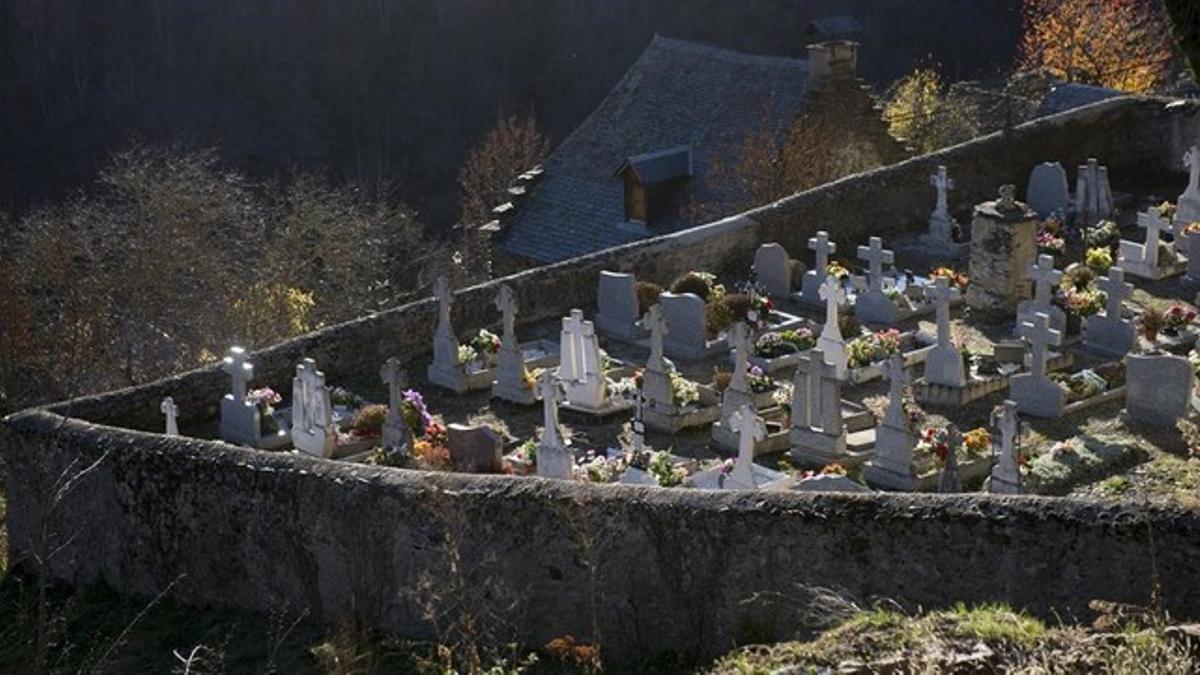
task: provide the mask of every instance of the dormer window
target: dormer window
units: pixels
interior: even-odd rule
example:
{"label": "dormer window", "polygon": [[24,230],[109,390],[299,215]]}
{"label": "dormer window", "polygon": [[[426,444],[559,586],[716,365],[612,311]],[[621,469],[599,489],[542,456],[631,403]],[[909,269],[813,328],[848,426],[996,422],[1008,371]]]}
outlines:
{"label": "dormer window", "polygon": [[680,146],[674,148],[628,157],[614,174],[622,179],[624,187],[624,211],[626,220],[646,224],[670,215],[676,211],[684,186],[693,173],[693,159],[690,146]]}

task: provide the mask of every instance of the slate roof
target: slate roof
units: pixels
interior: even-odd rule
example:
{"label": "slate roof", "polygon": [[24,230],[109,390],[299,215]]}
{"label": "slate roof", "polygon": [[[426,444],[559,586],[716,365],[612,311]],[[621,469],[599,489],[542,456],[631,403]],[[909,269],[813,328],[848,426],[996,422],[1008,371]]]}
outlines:
{"label": "slate roof", "polygon": [[858,34],[864,30],[862,24],[852,15],[837,15],[811,20],[806,28],[806,36],[825,39],[833,39]]}
{"label": "slate roof", "polygon": [[1035,116],[1039,117],[1051,115],[1123,95],[1119,90],[1098,86],[1076,83],[1063,83],[1055,86],[1044,97]]}
{"label": "slate roof", "polygon": [[624,161],[617,170],[615,174],[620,175],[628,168],[632,169],[642,184],[650,184],[675,178],[687,177],[693,175],[693,167],[692,154],[690,146],[679,146],[674,148],[633,156]]}
{"label": "slate roof", "polygon": [[774,132],[779,130],[803,108],[809,69],[806,60],[747,54],[696,43],[656,36],[596,109],[557,147],[545,163],[542,183],[523,199],[518,211],[499,237],[499,245],[511,254],[544,262],[558,261],[692,225],[681,218],[669,223],[654,223],[649,231],[624,222],[623,188],[613,169],[630,158],[686,146],[692,149],[693,176],[688,185],[702,202],[715,196],[719,186],[708,186],[705,179],[715,157],[729,157],[770,112]]}

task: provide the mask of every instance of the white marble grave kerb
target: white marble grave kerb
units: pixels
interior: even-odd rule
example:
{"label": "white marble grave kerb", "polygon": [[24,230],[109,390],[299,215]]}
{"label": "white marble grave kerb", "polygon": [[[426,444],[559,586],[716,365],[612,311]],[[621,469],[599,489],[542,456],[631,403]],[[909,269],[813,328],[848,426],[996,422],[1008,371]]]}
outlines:
{"label": "white marble grave kerb", "polygon": [[1124,281],[1124,271],[1114,266],[1109,269],[1108,276],[1100,278],[1096,283],[1097,287],[1106,293],[1105,309],[1103,313],[1089,317],[1085,323],[1084,336],[1084,344],[1088,349],[1107,356],[1123,356],[1134,347],[1136,332],[1132,323],[1122,317],[1123,302],[1133,294],[1133,285]]}
{"label": "white marble grave kerb", "polygon": [[514,293],[509,285],[505,284],[500,287],[494,302],[497,309],[501,312],[503,329],[497,364],[497,378],[492,384],[492,396],[524,405],[528,405],[536,402],[536,393],[525,385],[528,375],[522,350],[515,334],[515,319],[518,309]]}
{"label": "white marble grave kerb", "polygon": [[178,409],[172,397],[166,397],[161,401],[160,409],[165,417],[165,436],[178,436],[179,432],[177,422]]}
{"label": "white marble grave kerb", "polygon": [[935,281],[933,286],[928,292],[936,307],[937,342],[926,357],[925,366],[925,381],[930,384],[961,388],[967,384],[967,376],[961,352],[951,339],[950,310],[951,301],[957,298],[958,290],[950,286],[947,278],[939,277]]}
{"label": "white marble grave kerb", "polygon": [[382,365],[379,376],[388,389],[388,415],[382,430],[382,447],[386,450],[407,448],[412,449],[412,432],[402,415],[400,408],[403,397],[403,390],[407,385],[407,376],[399,359],[395,357],[391,357]]}
{"label": "white marble grave kerb", "polygon": [[820,289],[828,275],[829,255],[836,253],[836,244],[830,241],[828,232],[821,230],[808,240],[808,247],[814,251],[815,261],[814,268],[806,272],[803,278],[800,299],[814,305],[822,304],[823,298],[820,294]]}
{"label": "white marble grave kerb", "polygon": [[1063,276],[1063,272],[1054,269],[1054,258],[1049,255],[1042,254],[1031,268],[1028,275],[1034,285],[1034,297],[1030,300],[1023,301],[1019,303],[1017,325],[1033,320],[1033,315],[1037,313],[1045,313],[1049,316],[1051,326],[1054,330],[1065,331],[1066,321],[1066,315],[1064,311],[1052,304],[1053,294],[1053,289],[1057,288]]}
{"label": "white marble grave kerb", "polygon": [[847,372],[847,357],[844,339],[839,326],[838,307],[846,300],[846,293],[836,278],[831,275],[827,275],[818,292],[821,299],[826,304],[826,319],[821,333],[818,339],[817,347],[825,356],[826,362],[834,366],[838,378],[845,379]]}
{"label": "white marble grave kerb", "polygon": [[1014,375],[1010,381],[1011,398],[1017,405],[1020,412],[1038,417],[1049,418],[1061,417],[1065,403],[1065,394],[1059,386],[1047,377],[1048,346],[1061,344],[1062,333],[1049,328],[1049,317],[1044,314],[1036,314],[1033,322],[1023,323],[1018,332],[1031,344],[1030,372]]}
{"label": "white marble grave kerb", "polygon": [[559,425],[558,406],[560,394],[560,385],[551,371],[547,368],[543,373],[538,385],[539,393],[543,403],[543,428],[536,454],[537,476],[566,480],[572,477],[573,458],[563,439]]}
{"label": "white marble grave kerb", "polygon": [[568,317],[563,318],[560,336],[560,362],[559,375],[564,385],[567,403],[580,409],[593,411],[603,409],[608,405],[607,382],[602,368],[599,344],[592,322],[584,320],[582,310],[572,309]]}
{"label": "white marble grave kerb", "polygon": [[293,380],[292,407],[292,424],[291,433],[293,446],[298,450],[308,455],[328,458],[333,456],[336,445],[336,429],[334,425],[332,408],[324,374],[317,369],[315,361],[307,357],[296,368],[296,375]]}
{"label": "white marble grave kerb", "polygon": [[997,430],[997,437],[993,442],[994,459],[989,484],[989,492],[997,494],[1021,494],[1021,482],[1019,458],[1019,434],[1020,426],[1017,403],[1007,399],[1003,404],[994,409],[991,416],[991,426]]}
{"label": "white marble grave kerb", "polygon": [[855,314],[858,319],[870,323],[894,323],[897,319],[898,311],[895,303],[884,291],[884,264],[894,264],[895,259],[893,251],[883,249],[881,237],[870,237],[868,246],[858,246],[857,257],[868,262],[868,286],[865,292],[859,294],[855,302]]}

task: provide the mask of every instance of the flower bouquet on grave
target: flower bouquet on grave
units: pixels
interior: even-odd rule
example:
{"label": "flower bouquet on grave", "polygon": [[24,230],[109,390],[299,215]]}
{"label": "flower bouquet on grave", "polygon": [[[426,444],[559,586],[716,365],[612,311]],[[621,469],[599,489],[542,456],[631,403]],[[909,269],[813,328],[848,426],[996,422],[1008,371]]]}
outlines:
{"label": "flower bouquet on grave", "polygon": [[1104,393],[1110,388],[1107,380],[1092,369],[1086,369],[1075,373],[1069,374],[1056,373],[1049,376],[1051,380],[1056,383],[1066,396],[1066,402],[1071,403],[1094,397]]}
{"label": "flower bouquet on grave", "polygon": [[752,393],[763,393],[770,392],[776,389],[776,382],[760,368],[758,366],[748,365],[746,373],[746,382]]}
{"label": "flower bouquet on grave", "polygon": [[282,402],[282,396],[268,386],[248,391],[246,400],[258,408],[260,420],[260,436],[273,435],[279,431],[278,423],[274,417],[274,406]]}
{"label": "flower bouquet on grave", "polygon": [[1113,258],[1111,250],[1106,247],[1093,247],[1086,250],[1084,257],[1084,262],[1086,266],[1096,274],[1106,274],[1113,264]]}
{"label": "flower bouquet on grave", "polygon": [[1189,353],[1187,358],[1193,369],[1195,375],[1200,379],[1200,352],[1193,348]]}
{"label": "flower bouquet on grave", "polygon": [[535,472],[538,443],[537,438],[530,438],[522,443],[505,457],[505,464],[508,472],[517,475],[529,475]]}
{"label": "flower bouquet on grave", "polygon": [[934,269],[928,274],[931,281],[935,281],[939,278],[946,278],[950,286],[959,290],[961,293],[966,291],[969,283],[969,277],[964,273],[959,272],[947,266],[941,266]]}
{"label": "flower bouquet on grave", "polygon": [[758,293],[749,296],[749,308],[745,315],[745,319],[753,328],[762,329],[766,328],[771,317],[774,311],[774,302],[768,295]]}
{"label": "flower bouquet on grave", "polygon": [[1177,336],[1191,328],[1191,326],[1198,316],[1196,310],[1190,307],[1178,303],[1170,306],[1166,311],[1164,315],[1164,320],[1162,331],[1165,335],[1173,336]]}
{"label": "flower bouquet on grave", "polygon": [[484,369],[495,365],[497,355],[501,346],[501,340],[499,336],[484,329],[480,329],[476,335],[472,337],[468,344],[475,352],[477,356],[476,358],[481,361]]}
{"label": "flower bouquet on grave", "polygon": [[1160,217],[1171,222],[1173,220],[1177,212],[1177,206],[1169,201],[1163,201],[1157,208]]}
{"label": "flower bouquet on grave", "polygon": [[763,358],[774,358],[800,352],[806,351],[814,347],[817,342],[817,337],[810,328],[800,328],[795,330],[774,331],[765,333],[756,340],[754,355]]}
{"label": "flower bouquet on grave", "polygon": [[919,466],[940,468],[944,466],[951,452],[960,453],[963,446],[952,447],[950,435],[948,429],[936,427],[926,427],[919,435],[914,451]]}
{"label": "flower bouquet on grave", "polygon": [[689,474],[686,468],[673,462],[670,453],[666,451],[656,451],[651,454],[646,468],[647,472],[654,477],[660,487],[675,487],[681,485]]}
{"label": "flower bouquet on grave", "polygon": [[1106,294],[1101,291],[1093,289],[1077,290],[1072,288],[1058,290],[1052,301],[1070,315],[1085,318],[1098,313],[1105,307]]}
{"label": "flower bouquet on grave", "polygon": [[832,276],[840,282],[843,282],[849,278],[851,273],[849,268],[845,265],[838,261],[835,260],[828,263],[826,269],[826,273],[828,276]]}
{"label": "flower bouquet on grave", "polygon": [[1045,254],[1060,258],[1065,253],[1066,247],[1066,239],[1055,234],[1048,230],[1044,229],[1037,233],[1036,238],[1036,242],[1039,254]]}
{"label": "flower bouquet on grave", "polygon": [[605,453],[597,453],[595,449],[588,449],[583,455],[576,460],[572,468],[572,475],[577,480],[595,483],[612,483],[617,482],[628,468],[627,460],[623,455],[609,458]]}
{"label": "flower bouquet on grave", "polygon": [[1120,233],[1119,228],[1115,222],[1111,220],[1103,220],[1092,227],[1087,229],[1083,237],[1083,242],[1085,246],[1090,248],[1097,247],[1111,248],[1117,246],[1120,239]]}
{"label": "flower bouquet on grave", "polygon": [[[344,434],[339,434],[339,444],[344,445],[348,444],[353,440],[357,440],[380,437],[387,420],[389,406],[381,404],[367,405],[359,409],[345,426]],[[347,436],[345,444],[341,442],[343,435]]]}
{"label": "flower bouquet on grave", "polygon": [[847,366],[852,369],[864,367],[873,363],[883,361],[893,355],[901,353],[901,339],[900,332],[896,329],[892,328],[875,332],[855,339],[847,343]]}
{"label": "flower bouquet on grave", "polygon": [[1200,233],[1200,221],[1194,221],[1187,224],[1182,230],[1183,236],[1190,236],[1194,234]]}

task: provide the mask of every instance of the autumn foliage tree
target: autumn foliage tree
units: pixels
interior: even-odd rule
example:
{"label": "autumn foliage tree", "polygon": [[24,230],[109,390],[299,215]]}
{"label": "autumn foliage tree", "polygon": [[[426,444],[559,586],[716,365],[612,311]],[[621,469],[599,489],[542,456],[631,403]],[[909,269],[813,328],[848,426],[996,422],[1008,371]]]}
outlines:
{"label": "autumn foliage tree", "polygon": [[1019,73],[1040,73],[1057,80],[1097,85],[1137,93],[1151,92],[1165,84],[1170,74],[1172,53],[1168,30],[1159,4],[1152,0],[1025,0],[1022,33],[1016,67]]}
{"label": "autumn foliage tree", "polygon": [[919,68],[892,84],[886,97],[884,116],[891,134],[911,147],[920,155],[968,140],[978,135],[980,131],[978,112],[973,104],[945,90],[936,69],[931,68]]}

